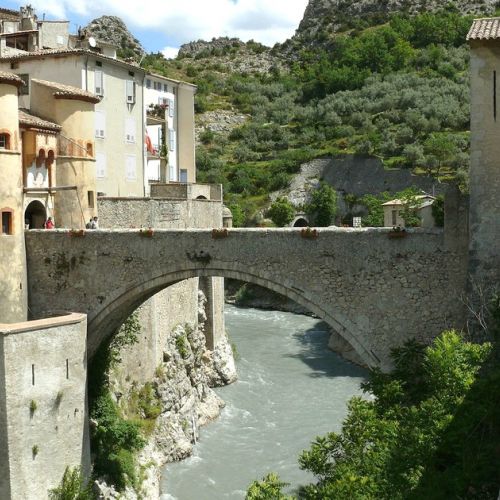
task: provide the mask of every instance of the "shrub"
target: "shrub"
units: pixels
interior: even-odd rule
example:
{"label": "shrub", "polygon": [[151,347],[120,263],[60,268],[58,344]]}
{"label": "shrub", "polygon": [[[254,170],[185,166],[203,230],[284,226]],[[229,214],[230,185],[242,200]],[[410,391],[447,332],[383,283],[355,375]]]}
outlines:
{"label": "shrub", "polygon": [[74,468],[66,467],[63,477],[59,486],[49,491],[49,500],[92,500],[95,499],[89,484],[86,485],[81,472],[81,469],[77,467]]}
{"label": "shrub", "polygon": [[274,202],[272,204],[268,211],[268,215],[277,227],[281,227],[288,226],[293,219],[296,211],[293,205],[285,198],[279,198]]}
{"label": "shrub", "polygon": [[337,197],[336,192],[332,187],[325,183],[321,183],[320,187],[312,192],[311,196],[311,200],[306,206],[306,212],[315,226],[324,227],[331,225],[337,213]]}

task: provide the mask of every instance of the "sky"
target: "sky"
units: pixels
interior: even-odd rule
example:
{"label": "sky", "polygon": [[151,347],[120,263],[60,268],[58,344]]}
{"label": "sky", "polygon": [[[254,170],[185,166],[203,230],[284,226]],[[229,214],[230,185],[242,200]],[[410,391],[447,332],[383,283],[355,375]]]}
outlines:
{"label": "sky", "polygon": [[208,40],[220,36],[238,37],[244,41],[252,39],[269,46],[282,42],[293,35],[301,20],[308,0],[138,0],[28,0],[24,1],[10,0],[0,0],[0,7],[18,10],[19,6],[29,3],[35,8],[39,18],[45,13],[47,19],[65,19],[70,21],[70,31],[74,33],[79,25],[83,26],[93,19],[105,15],[115,15],[121,17],[135,37],[139,39],[148,52],[163,52],[166,57],[175,57],[178,48],[181,44],[200,39]]}

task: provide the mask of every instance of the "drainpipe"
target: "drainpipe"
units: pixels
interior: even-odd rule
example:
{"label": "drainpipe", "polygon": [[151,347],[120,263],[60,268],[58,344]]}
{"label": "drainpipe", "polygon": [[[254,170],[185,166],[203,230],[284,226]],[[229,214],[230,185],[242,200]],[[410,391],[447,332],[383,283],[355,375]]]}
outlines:
{"label": "drainpipe", "polygon": [[147,114],[145,106],[145,91],[146,71],[143,77],[141,94],[142,100],[141,104],[143,117],[142,122],[142,143],[143,171],[143,178],[144,196],[150,196],[150,193],[147,192],[148,184],[149,184],[147,172],[147,150],[145,150],[145,146],[147,118]]}
{"label": "drainpipe", "polygon": [[175,103],[174,107],[175,115],[175,124],[176,122],[175,131],[175,138],[176,136],[175,145],[176,160],[177,170],[177,182],[180,182],[180,157],[179,150],[180,152],[179,143],[180,134],[179,131],[179,92],[180,84],[177,84],[177,91],[175,97]]}

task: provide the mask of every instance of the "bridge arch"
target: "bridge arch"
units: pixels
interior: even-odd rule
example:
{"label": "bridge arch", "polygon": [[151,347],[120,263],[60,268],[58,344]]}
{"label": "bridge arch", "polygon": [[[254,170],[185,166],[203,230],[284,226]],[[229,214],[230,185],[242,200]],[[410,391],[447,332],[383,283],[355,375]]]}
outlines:
{"label": "bridge arch", "polygon": [[244,269],[224,269],[217,267],[204,266],[197,268],[187,268],[153,276],[145,276],[142,282],[133,287],[125,287],[118,289],[104,301],[96,314],[89,314],[88,331],[88,353],[91,358],[103,342],[108,339],[133,311],[148,299],[167,287],[187,279],[201,277],[218,277],[229,278],[252,283],[276,292],[289,298],[313,313],[319,318],[327,323],[343,338],[348,342],[368,366],[375,366],[378,362],[362,341],[362,336],[354,324],[345,317],[339,309],[333,314],[325,309],[311,294],[280,283],[270,278],[252,273]]}

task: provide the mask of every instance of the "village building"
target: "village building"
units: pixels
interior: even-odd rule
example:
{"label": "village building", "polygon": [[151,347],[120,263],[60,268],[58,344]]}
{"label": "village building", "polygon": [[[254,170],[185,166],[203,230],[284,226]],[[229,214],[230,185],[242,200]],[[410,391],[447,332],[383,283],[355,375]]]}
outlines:
{"label": "village building", "polygon": [[144,89],[144,102],[146,107],[147,125],[147,178],[149,183],[168,182],[194,183],[196,179],[195,157],[194,118],[194,96],[197,86],[184,82],[171,79],[155,74],[147,74]]}
{"label": "village building", "polygon": [[[411,208],[415,210],[415,214],[420,220],[420,227],[429,228],[435,227],[435,222],[432,210],[432,206],[436,198],[430,195],[425,194],[415,196],[415,207]],[[398,199],[394,199],[383,204],[384,218],[384,227],[399,227],[404,228],[406,225],[402,213],[405,207],[405,201]]]}

